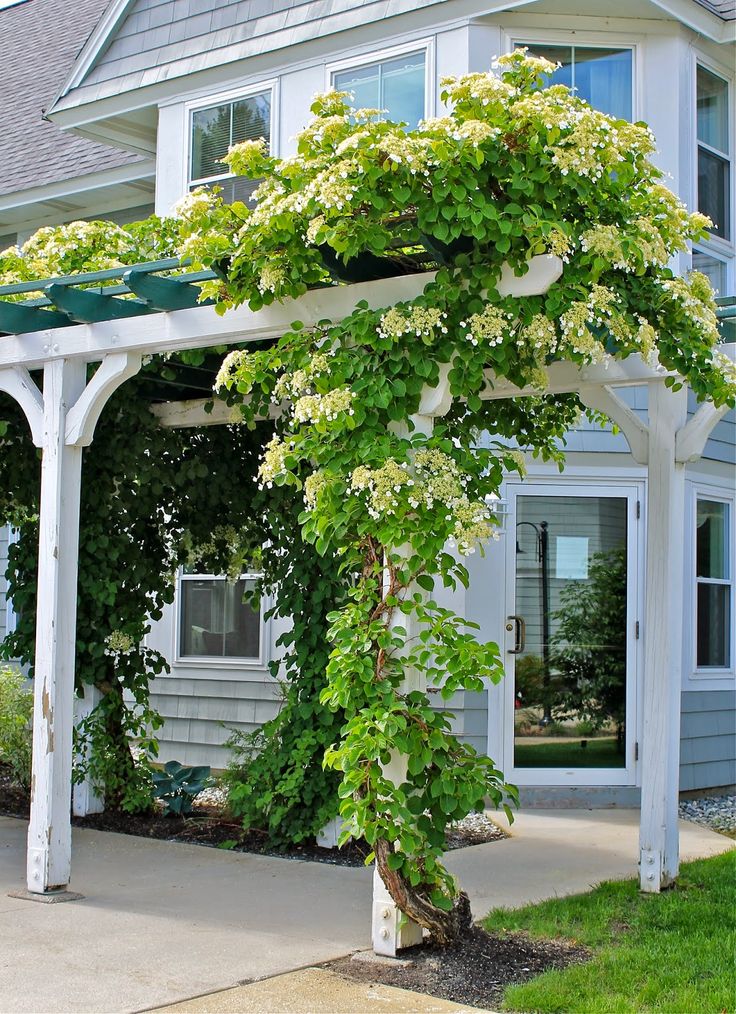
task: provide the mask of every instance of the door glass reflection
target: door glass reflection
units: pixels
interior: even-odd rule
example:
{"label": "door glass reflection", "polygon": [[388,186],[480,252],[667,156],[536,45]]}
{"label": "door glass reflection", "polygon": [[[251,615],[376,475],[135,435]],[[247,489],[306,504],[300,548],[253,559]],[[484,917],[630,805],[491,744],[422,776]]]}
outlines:
{"label": "door glass reflection", "polygon": [[514,765],[521,768],[624,768],[626,760],[627,500],[622,497],[566,497],[525,495],[517,497],[516,566],[517,653],[515,663]]}

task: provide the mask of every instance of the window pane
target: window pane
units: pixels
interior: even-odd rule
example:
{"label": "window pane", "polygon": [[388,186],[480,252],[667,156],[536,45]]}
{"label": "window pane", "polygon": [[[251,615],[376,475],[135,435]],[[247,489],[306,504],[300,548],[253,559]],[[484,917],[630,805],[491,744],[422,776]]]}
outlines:
{"label": "window pane", "polygon": [[180,627],[180,656],[185,657],[244,658],[257,658],[260,654],[260,614],[242,599],[247,591],[253,591],[254,580],[242,580],[232,583],[223,579],[203,578],[180,581],[181,620]]}
{"label": "window pane", "polygon": [[253,140],[263,138],[270,142],[270,119],[271,99],[270,92],[250,97],[234,102],[232,108],[233,124],[231,145],[247,140]]}
{"label": "window pane", "polygon": [[576,89],[576,94],[598,110],[617,118],[631,120],[633,115],[632,53],[631,49],[612,49],[546,45],[529,45],[530,53],[563,65],[547,80],[551,84],[562,84]]}
{"label": "window pane", "polygon": [[692,268],[704,274],[710,279],[711,284],[718,295],[725,295],[727,282],[727,266],[725,262],[702,251],[694,249],[692,256]]}
{"label": "window pane", "polygon": [[333,79],[336,90],[352,92],[353,104],[356,108],[378,108],[385,111],[389,119],[406,123],[413,129],[425,115],[425,53],[421,52],[367,66],[350,69],[335,74]]}
{"label": "window pane", "polygon": [[192,119],[192,154],[191,179],[202,179],[227,173],[227,166],[220,161],[226,154],[231,145],[245,140],[263,137],[270,142],[270,91],[237,101],[194,112]]}
{"label": "window pane", "polygon": [[698,210],[710,217],[714,224],[711,231],[716,235],[730,240],[730,216],[729,165],[727,160],[704,149],[698,148]]}
{"label": "window pane", "polygon": [[420,53],[385,62],[382,66],[382,84],[381,107],[387,110],[389,118],[398,122],[405,122],[409,128],[414,128],[425,115],[425,54]]}
{"label": "window pane", "polygon": [[730,579],[729,568],[729,505],[724,503],[702,499],[697,500],[697,577],[726,580]]}
{"label": "window pane", "polygon": [[632,120],[633,111],[632,84],[632,50],[596,49],[574,47],[573,55],[574,63],[574,82],[577,95],[586,101],[597,110],[620,119]]}
{"label": "window pane", "polygon": [[727,155],[729,149],[728,126],[728,82],[698,65],[697,72],[697,139]]}
{"label": "window pane", "polygon": [[731,590],[729,585],[699,584],[697,598],[697,667],[708,667],[727,668],[730,664],[730,600]]}
{"label": "window pane", "polygon": [[359,67],[335,74],[334,79],[335,90],[351,92],[353,96],[352,104],[357,108],[381,108],[380,93],[380,65],[372,65],[367,67]]}
{"label": "window pane", "polygon": [[191,179],[197,179],[223,174],[228,168],[218,161],[226,154],[230,145],[231,129],[231,105],[228,104],[194,112],[192,120],[192,156]]}

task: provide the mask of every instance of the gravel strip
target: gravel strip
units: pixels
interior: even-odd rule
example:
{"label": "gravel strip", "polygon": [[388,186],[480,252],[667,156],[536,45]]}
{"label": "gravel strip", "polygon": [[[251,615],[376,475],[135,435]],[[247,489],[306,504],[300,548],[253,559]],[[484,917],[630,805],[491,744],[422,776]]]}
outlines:
{"label": "gravel strip", "polygon": [[679,814],[682,818],[720,832],[736,832],[736,795],[723,795],[721,796],[706,796],[695,799],[684,800],[679,803]]}

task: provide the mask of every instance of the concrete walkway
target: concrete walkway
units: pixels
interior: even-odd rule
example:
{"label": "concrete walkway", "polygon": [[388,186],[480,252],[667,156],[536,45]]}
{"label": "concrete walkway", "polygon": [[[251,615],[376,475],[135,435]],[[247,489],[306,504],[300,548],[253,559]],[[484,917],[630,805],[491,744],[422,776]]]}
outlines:
{"label": "concrete walkway", "polygon": [[[44,906],[6,896],[24,886],[26,822],[0,817],[0,1010],[5,1014],[20,1012],[127,1012],[153,1008],[313,965],[369,946],[371,871],[235,853],[87,830],[74,832],[73,889],[84,894],[84,901]],[[449,854],[448,864],[469,891],[477,917],[496,905],[518,906],[526,902],[585,890],[601,880],[636,875],[638,813],[634,811],[552,811],[528,811],[517,818],[510,839]],[[729,839],[692,824],[681,823],[683,858],[714,855],[734,845]],[[393,1006],[396,1011],[420,1008]]]}

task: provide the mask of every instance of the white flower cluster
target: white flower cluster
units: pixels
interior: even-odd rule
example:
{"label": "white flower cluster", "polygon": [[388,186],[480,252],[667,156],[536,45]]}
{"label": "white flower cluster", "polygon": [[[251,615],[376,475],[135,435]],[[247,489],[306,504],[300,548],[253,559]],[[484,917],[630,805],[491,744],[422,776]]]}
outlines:
{"label": "white flower cluster", "polygon": [[413,306],[409,308],[393,307],[382,316],[377,332],[381,339],[399,339],[406,335],[412,335],[424,339],[430,339],[434,337],[436,330],[443,334],[447,334],[446,320],[447,314],[434,307]]}
{"label": "white flower cluster", "polygon": [[700,272],[692,271],[687,279],[678,277],[658,282],[662,289],[674,300],[679,303],[681,308],[709,344],[714,345],[720,340],[712,288],[709,279]]}
{"label": "white flower cluster", "polygon": [[350,388],[343,386],[324,393],[304,395],[294,403],[294,418],[297,423],[318,423],[336,421],[342,414],[350,416],[354,415],[353,400],[354,396]]}
{"label": "white flower cluster", "polygon": [[104,654],[117,660],[123,656],[133,654],[136,649],[136,643],[130,635],[120,630],[113,630],[105,639],[105,645]]}
{"label": "white flower cluster", "polygon": [[415,511],[422,509],[433,510],[440,504],[446,509],[445,520],[452,525],[450,540],[463,556],[473,552],[477,543],[497,534],[492,508],[485,503],[471,501],[465,491],[467,481],[452,458],[437,449],[427,448],[416,451],[412,465],[390,458],[377,470],[360,465],[351,475],[350,492],[367,493],[366,503],[369,516],[375,520],[398,514],[402,507]]}
{"label": "white flower cluster", "polygon": [[228,388],[232,386],[237,374],[246,364],[250,357],[250,353],[246,350],[236,350],[229,353],[223,361],[217,374],[214,385],[214,390],[219,391],[223,388]]}
{"label": "white flower cluster", "polygon": [[272,488],[275,479],[287,473],[286,459],[293,449],[293,441],[285,442],[278,436],[274,436],[265,447],[258,473],[261,488]]}
{"label": "white flower cluster", "polygon": [[261,271],[258,283],[258,287],[261,293],[269,292],[275,292],[283,284],[286,279],[286,273],[285,268],[281,265],[272,263],[264,266]]}
{"label": "white flower cluster", "polygon": [[405,486],[413,486],[414,482],[408,470],[408,466],[405,462],[399,463],[390,457],[379,469],[371,469],[366,466],[358,466],[351,474],[349,489],[353,492],[367,492],[367,509],[370,517],[377,521],[383,514],[394,515],[401,502],[398,495]]}
{"label": "white flower cluster", "polygon": [[[450,99],[454,105],[470,102],[476,102],[483,107],[487,107],[493,104],[504,104],[517,93],[513,86],[493,75],[478,72],[464,75],[460,78],[448,77],[441,79],[441,86],[447,87]],[[501,64],[502,58],[497,61],[497,66]]]}
{"label": "white flower cluster", "polygon": [[501,345],[512,329],[513,314],[489,303],[484,308],[481,313],[472,315],[467,322],[461,320],[460,327],[467,330],[466,339],[474,346],[481,344],[493,347]]}
{"label": "white flower cluster", "polygon": [[535,359],[543,360],[557,350],[557,332],[554,322],[542,314],[536,314],[527,325],[519,329],[516,340],[517,347],[532,354]]}
{"label": "white flower cluster", "polygon": [[308,510],[314,510],[317,505],[320,493],[329,485],[329,480],[326,474],[321,469],[310,474],[306,479],[304,485],[304,499],[305,505]]}
{"label": "white flower cluster", "polygon": [[177,218],[188,220],[196,220],[207,214],[218,201],[217,195],[207,188],[199,187],[189,192],[175,203],[172,209],[172,215]]}
{"label": "white flower cluster", "polygon": [[[602,362],[605,358],[605,349],[597,337],[592,332],[589,325],[600,327],[606,326],[611,330],[619,326],[622,319],[614,310],[619,299],[613,291],[603,286],[593,285],[587,301],[576,301],[560,318],[560,326],[562,334],[560,345],[587,358],[591,363]],[[621,337],[630,337],[629,332]]]}

